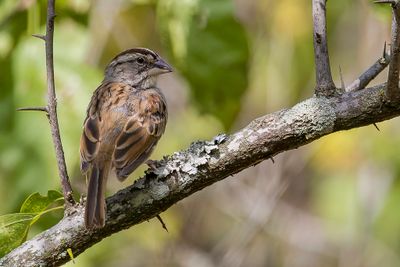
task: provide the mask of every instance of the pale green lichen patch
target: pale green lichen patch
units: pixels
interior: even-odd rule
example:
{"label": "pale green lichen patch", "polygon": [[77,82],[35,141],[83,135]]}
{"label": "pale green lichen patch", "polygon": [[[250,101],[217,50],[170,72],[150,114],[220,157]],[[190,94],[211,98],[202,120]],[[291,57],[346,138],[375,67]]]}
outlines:
{"label": "pale green lichen patch", "polygon": [[232,140],[231,140],[227,146],[229,152],[238,150],[243,139],[243,134],[242,132],[238,132],[238,133],[234,135]]}
{"label": "pale green lichen patch", "polygon": [[178,173],[180,174],[179,178],[184,176],[184,174],[195,175],[199,172],[198,168],[208,163],[211,158],[211,154],[218,150],[218,146],[212,142],[199,141],[192,144],[190,148],[187,151],[176,153],[163,165],[152,171],[160,178],[164,178],[174,173]]}
{"label": "pale green lichen patch", "polygon": [[116,219],[116,221],[120,221],[124,219],[125,217],[126,219],[126,214],[122,213],[123,214],[119,214]]}
{"label": "pale green lichen patch", "polygon": [[141,205],[143,203],[148,203],[149,196],[143,190],[143,193],[140,193],[138,194],[133,198],[129,201],[132,207],[137,207]]}
{"label": "pale green lichen patch", "polygon": [[251,135],[246,139],[251,143],[252,143],[258,140],[258,135],[257,134],[253,134]]}
{"label": "pale green lichen patch", "polygon": [[150,189],[149,193],[150,193],[152,199],[159,200],[165,197],[169,194],[169,187],[164,183],[159,182],[155,182],[151,185]]}
{"label": "pale green lichen patch", "polygon": [[249,128],[246,128],[241,131],[233,135],[233,139],[228,143],[227,148],[229,152],[233,152],[239,150],[241,144],[245,141],[250,141],[250,139],[254,140],[252,138],[254,134],[254,130]]}
{"label": "pale green lichen patch", "polygon": [[[264,135],[269,132],[273,132],[275,136],[285,135],[287,133],[281,130],[288,127],[291,128],[290,134],[300,135],[298,136],[304,135],[306,139],[316,138],[325,134],[333,131],[336,118],[334,108],[332,107],[329,99],[324,97],[314,97],[306,100],[296,105],[290,109],[280,111],[262,119],[262,128],[257,126],[261,124],[254,125],[250,125],[246,128],[232,136],[228,142],[227,147],[228,151],[231,152],[238,151],[241,145],[247,143],[253,143],[258,141],[261,135]],[[250,127],[256,127],[253,129]]]}
{"label": "pale green lichen patch", "polygon": [[282,119],[286,124],[295,126],[292,128],[301,134],[305,134],[307,139],[314,138],[325,134],[333,131],[336,118],[334,108],[330,104],[330,99],[323,97],[313,97],[302,102],[296,105],[292,108],[287,110],[283,115]]}
{"label": "pale green lichen patch", "polygon": [[113,205],[111,207],[110,211],[114,213],[115,212],[122,210],[123,210],[124,207],[120,204],[118,203],[113,203]]}

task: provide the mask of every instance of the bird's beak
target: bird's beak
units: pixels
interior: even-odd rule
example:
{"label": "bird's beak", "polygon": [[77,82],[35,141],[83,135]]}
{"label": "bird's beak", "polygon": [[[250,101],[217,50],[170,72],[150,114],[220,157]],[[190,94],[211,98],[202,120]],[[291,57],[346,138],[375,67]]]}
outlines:
{"label": "bird's beak", "polygon": [[161,73],[165,73],[172,72],[173,70],[173,68],[167,63],[162,59],[160,58],[158,58],[156,62],[155,61],[154,66],[162,71]]}

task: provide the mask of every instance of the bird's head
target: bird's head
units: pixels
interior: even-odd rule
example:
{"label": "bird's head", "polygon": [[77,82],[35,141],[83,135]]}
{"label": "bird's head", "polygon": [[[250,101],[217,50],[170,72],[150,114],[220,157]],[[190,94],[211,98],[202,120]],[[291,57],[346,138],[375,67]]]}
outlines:
{"label": "bird's head", "polygon": [[133,86],[155,83],[155,78],[159,75],[165,73],[172,72],[172,67],[156,53],[147,48],[134,48],[125,51],[117,55],[107,66],[105,72],[105,80],[110,81],[127,83]]}

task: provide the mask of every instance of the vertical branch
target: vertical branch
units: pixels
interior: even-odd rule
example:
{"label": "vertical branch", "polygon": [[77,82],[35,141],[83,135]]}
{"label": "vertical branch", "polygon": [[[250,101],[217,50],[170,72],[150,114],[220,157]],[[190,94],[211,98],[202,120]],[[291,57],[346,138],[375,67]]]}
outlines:
{"label": "vertical branch", "polygon": [[336,88],[332,78],[329,59],[327,40],[326,12],[326,0],[313,0],[312,4],[313,20],[313,37],[315,58],[316,78],[316,83],[315,94],[318,96],[331,96],[335,94]]}
{"label": "vertical branch", "polygon": [[54,20],[55,16],[55,0],[48,0],[47,10],[46,33],[45,38],[46,61],[48,96],[48,101],[47,108],[52,137],[55,150],[58,168],[62,189],[66,204],[74,204],[74,200],[72,194],[72,189],[70,184],[65,161],[64,153],[61,141],[60,133],[57,115],[57,103],[55,89],[54,74],[53,51]]}
{"label": "vertical branch", "polygon": [[390,100],[395,101],[400,99],[399,84],[399,74],[400,52],[400,9],[398,1],[392,1],[392,9],[393,13],[391,33],[391,61],[389,65],[388,79],[387,83],[386,92],[386,97]]}

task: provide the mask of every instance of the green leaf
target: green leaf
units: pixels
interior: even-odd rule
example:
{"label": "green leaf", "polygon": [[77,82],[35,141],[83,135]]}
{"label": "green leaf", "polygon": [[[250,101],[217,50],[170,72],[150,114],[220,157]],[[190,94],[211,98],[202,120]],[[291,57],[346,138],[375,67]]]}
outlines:
{"label": "green leaf", "polygon": [[62,208],[62,205],[48,210],[49,205],[63,198],[63,195],[59,192],[55,190],[48,190],[47,196],[43,196],[36,192],[30,195],[21,206],[20,213],[10,214],[0,216],[0,257],[3,256],[26,240],[30,227],[33,224],[40,218],[40,216],[47,212]]}
{"label": "green leaf", "polygon": [[0,216],[0,258],[19,245],[26,240],[26,237],[31,224],[31,223],[37,215],[29,213],[17,213],[15,214],[9,214]]}
{"label": "green leaf", "polygon": [[49,190],[47,194],[47,196],[43,196],[39,193],[37,192],[30,195],[24,202],[21,207],[20,212],[23,213],[39,213],[45,211],[49,205],[53,203],[58,200],[63,198],[63,195],[59,192],[55,190]]}
{"label": "green leaf", "polygon": [[227,129],[231,126],[240,109],[241,98],[247,87],[248,83],[247,68],[249,56],[248,40],[244,28],[234,17],[234,9],[231,0],[159,0],[157,12],[159,25],[166,38],[167,42],[171,49],[175,64],[188,81],[191,87],[193,99],[202,112],[210,113],[217,117]]}

